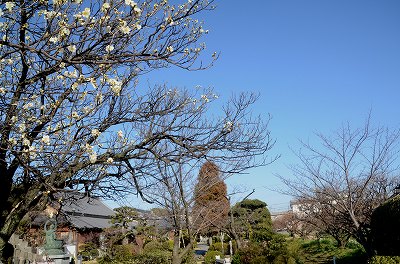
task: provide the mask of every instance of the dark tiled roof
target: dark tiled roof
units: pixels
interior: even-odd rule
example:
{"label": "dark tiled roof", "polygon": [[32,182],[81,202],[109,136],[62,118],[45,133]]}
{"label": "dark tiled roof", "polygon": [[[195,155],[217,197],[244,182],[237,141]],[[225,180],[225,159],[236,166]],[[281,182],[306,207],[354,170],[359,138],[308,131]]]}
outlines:
{"label": "dark tiled roof", "polygon": [[[110,219],[116,213],[99,199],[85,196],[80,193],[75,193],[73,194],[69,193],[67,194],[60,195],[56,198],[60,199],[61,203],[54,201],[51,207],[60,209],[56,218],[59,225],[65,225],[80,229],[103,229],[111,226]],[[33,220],[32,224],[35,226],[43,226],[44,224],[49,218],[44,212],[40,212]]]}
{"label": "dark tiled roof", "polygon": [[78,197],[78,199],[67,199],[63,202],[60,213],[64,215],[67,220],[73,227],[80,228],[106,228],[111,226],[110,220],[112,215],[114,215],[114,211],[98,199],[90,197],[84,197],[82,198]]}

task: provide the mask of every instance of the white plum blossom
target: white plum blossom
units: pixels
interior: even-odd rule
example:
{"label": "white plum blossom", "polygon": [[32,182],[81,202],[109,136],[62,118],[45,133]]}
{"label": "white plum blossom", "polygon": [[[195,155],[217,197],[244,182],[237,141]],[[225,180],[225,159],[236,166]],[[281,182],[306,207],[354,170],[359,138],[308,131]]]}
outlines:
{"label": "white plum blossom", "polygon": [[36,147],[34,146],[30,146],[28,152],[29,150],[29,154],[31,159],[35,159],[37,155],[36,151]]}
{"label": "white plum blossom", "polygon": [[88,7],[83,10],[85,11],[82,11],[82,16],[86,18],[89,18],[91,10],[90,12],[90,7],[89,9]]}
{"label": "white plum blossom", "polygon": [[54,5],[61,5],[67,2],[65,1],[67,0],[53,0]]}
{"label": "white plum blossom", "polygon": [[125,4],[131,6],[131,7],[135,7],[137,4],[137,3],[131,0],[125,0]]}
{"label": "white plum blossom", "polygon": [[79,118],[79,114],[75,111],[73,111],[71,115],[73,117],[71,118],[78,119]]}
{"label": "white plum blossom", "polygon": [[166,50],[167,50],[167,52],[171,53],[175,50],[174,49],[172,46],[168,46]]}
{"label": "white plum blossom", "polygon": [[97,160],[97,156],[96,152],[92,152],[89,156],[89,159],[91,163],[95,163]]}
{"label": "white plum blossom", "polygon": [[68,28],[65,27],[61,28],[60,33],[60,34],[62,37],[67,36],[70,34],[70,30]]}
{"label": "white plum blossom", "polygon": [[225,122],[224,126],[224,130],[228,131],[226,132],[231,132],[233,128],[233,123],[230,121],[226,121],[228,122]]}
{"label": "white plum blossom", "polygon": [[27,110],[33,107],[33,103],[31,102],[28,103],[23,106],[24,111],[25,110]]}
{"label": "white plum blossom", "polygon": [[49,145],[50,143],[50,139],[49,135],[43,135],[42,140],[42,141],[44,144]]}
{"label": "white plum blossom", "polygon": [[120,129],[117,133],[118,136],[121,140],[124,136],[123,131],[121,130]]}
{"label": "white plum blossom", "polygon": [[50,19],[52,18],[60,15],[61,14],[54,11],[45,11],[43,12],[44,16],[44,19]]}
{"label": "white plum blossom", "polygon": [[7,91],[5,88],[1,87],[0,90],[0,94],[4,94],[8,92]]}
{"label": "white plum blossom", "polygon": [[59,40],[57,36],[54,36],[50,38],[49,41],[53,43],[57,43]]}
{"label": "white plum blossom", "polygon": [[129,34],[131,30],[127,25],[126,21],[122,21],[120,22],[120,26],[119,30],[124,34]]}
{"label": "white plum blossom", "polygon": [[13,7],[14,9],[15,3],[13,2],[6,2],[5,5],[9,12],[12,12]]}
{"label": "white plum blossom", "polygon": [[25,146],[30,146],[30,142],[27,138],[23,138],[22,145]]}
{"label": "white plum blossom", "polygon": [[115,95],[119,96],[122,88],[122,82],[117,80],[113,78],[111,78],[106,81],[109,83],[111,90]]}
{"label": "white plum blossom", "polygon": [[107,45],[105,49],[106,49],[106,53],[107,51],[108,53],[114,50],[114,46],[112,45]]}
{"label": "white plum blossom", "polygon": [[106,10],[110,8],[110,3],[106,2],[104,3],[103,4],[101,8],[101,11],[104,12],[108,11]]}
{"label": "white plum blossom", "polygon": [[107,160],[107,164],[108,162],[109,164],[114,162],[113,158],[111,157],[110,156]]}
{"label": "white plum blossom", "polygon": [[97,129],[92,129],[91,134],[94,138],[96,138],[102,133]]}
{"label": "white plum blossom", "polygon": [[208,96],[204,94],[200,96],[202,97],[201,98],[207,103],[210,101],[208,97],[206,97]]}
{"label": "white plum blossom", "polygon": [[9,142],[11,146],[15,146],[17,144],[17,140],[15,138],[11,138],[10,137]]}
{"label": "white plum blossom", "polygon": [[138,16],[140,16],[142,11],[138,6],[135,6],[134,9],[135,14]]}
{"label": "white plum blossom", "polygon": [[85,146],[83,146],[84,151],[88,153],[92,153],[93,151],[93,146],[89,145],[91,144],[86,143]]}
{"label": "white plum blossom", "polygon": [[25,131],[26,129],[26,127],[24,123],[22,123],[17,127],[19,128],[19,132],[21,132],[21,133]]}
{"label": "white plum blossom", "polygon": [[103,94],[100,92],[96,95],[95,100],[97,104],[101,104],[103,101]]}
{"label": "white plum blossom", "polygon": [[78,76],[78,72],[75,70],[71,71],[66,71],[62,74],[66,77],[69,78],[77,78]]}
{"label": "white plum blossom", "polygon": [[75,53],[76,51],[76,45],[71,45],[66,48],[72,53]]}

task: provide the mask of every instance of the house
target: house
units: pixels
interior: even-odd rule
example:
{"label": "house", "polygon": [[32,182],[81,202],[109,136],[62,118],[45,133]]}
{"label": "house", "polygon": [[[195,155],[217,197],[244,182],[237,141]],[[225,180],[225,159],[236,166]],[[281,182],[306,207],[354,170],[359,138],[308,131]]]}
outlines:
{"label": "house", "polygon": [[101,246],[102,237],[102,233],[105,228],[111,227],[111,219],[115,212],[98,198],[94,197],[88,197],[81,193],[68,193],[57,196],[58,200],[49,205],[44,212],[36,212],[31,223],[22,238],[28,242],[31,247],[38,248],[37,252],[40,252],[40,248],[44,243],[43,231],[44,225],[49,218],[55,218],[57,222],[57,239],[62,239],[64,242],[65,252],[70,254],[77,258],[79,247],[89,241]]}

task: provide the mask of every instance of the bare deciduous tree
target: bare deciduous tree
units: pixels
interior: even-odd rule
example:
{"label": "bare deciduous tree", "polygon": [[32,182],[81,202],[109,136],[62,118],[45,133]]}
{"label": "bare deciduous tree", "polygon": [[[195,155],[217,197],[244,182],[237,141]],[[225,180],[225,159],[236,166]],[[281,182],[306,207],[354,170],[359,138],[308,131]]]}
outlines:
{"label": "bare deciduous tree", "polygon": [[331,137],[317,134],[322,146],[315,146],[302,142],[303,149],[297,153],[301,164],[291,167],[295,177],[281,177],[288,188],[288,192],[302,202],[303,207],[299,216],[306,221],[314,224],[323,230],[331,234],[339,240],[351,236],[355,237],[364,247],[368,254],[371,254],[369,230],[370,217],[374,209],[386,200],[390,193],[394,181],[398,175],[398,141],[400,134],[398,130],[392,131],[384,127],[372,128],[369,117],[363,128],[353,129],[348,125],[344,126]]}
{"label": "bare deciduous tree", "polygon": [[[276,158],[268,159],[266,153],[274,144],[267,127],[269,119],[264,120],[252,117],[249,113],[250,107],[255,101],[257,97],[251,94],[246,96],[242,95],[229,101],[221,118],[211,119],[201,114],[202,110],[196,114],[191,113],[182,113],[179,118],[179,137],[190,139],[192,146],[196,142],[198,150],[191,148],[189,152],[186,148],[178,147],[170,141],[163,141],[153,148],[159,156],[149,156],[149,159],[139,159],[134,167],[144,169],[136,169],[136,175],[139,180],[137,185],[146,190],[142,195],[146,201],[154,203],[168,211],[167,217],[173,229],[174,235],[173,264],[180,263],[192,248],[196,235],[209,226],[215,216],[215,207],[208,208],[211,217],[202,219],[205,224],[199,223],[198,214],[193,213],[192,209],[196,199],[196,176],[204,162],[212,161],[219,165],[219,172],[226,177],[234,173],[239,173],[251,167],[266,165]],[[189,240],[187,244],[180,243],[183,230],[188,236]],[[171,123],[170,119],[159,120],[158,125],[167,126]],[[204,193],[214,185],[203,187]]]}

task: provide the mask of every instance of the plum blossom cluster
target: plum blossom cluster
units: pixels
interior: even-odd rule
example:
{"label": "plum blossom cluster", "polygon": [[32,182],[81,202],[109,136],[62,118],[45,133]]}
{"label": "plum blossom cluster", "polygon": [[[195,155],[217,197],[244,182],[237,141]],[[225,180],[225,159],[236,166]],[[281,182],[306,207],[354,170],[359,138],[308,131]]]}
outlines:
{"label": "plum blossom cluster", "polygon": [[233,129],[233,122],[231,121],[227,121],[225,122],[223,127],[224,131],[229,132],[231,132]]}
{"label": "plum blossom cluster", "polygon": [[[24,93],[16,104],[16,110],[8,121],[12,127],[8,143],[10,150],[24,152],[33,159],[43,152],[67,152],[67,145],[74,145],[74,137],[82,137],[81,131],[86,131],[86,137],[81,142],[87,142],[90,136],[95,140],[85,147],[85,156],[92,163],[96,163],[101,154],[100,139],[106,141],[107,136],[99,137],[102,133],[86,120],[90,118],[104,118],[100,109],[116,96],[122,100],[137,83],[136,76],[147,69],[163,67],[169,63],[183,66],[190,65],[197,57],[199,52],[207,48],[205,44],[195,45],[200,36],[208,32],[198,20],[185,16],[186,12],[196,12],[199,6],[192,7],[192,1],[175,6],[163,0],[157,1],[136,2],[132,0],[103,1],[52,0],[38,2],[37,8],[26,24],[24,44],[28,48],[24,59],[29,68],[28,77]],[[16,47],[20,44],[19,25],[22,4],[14,1],[0,3],[0,38],[12,44],[0,44],[0,53],[5,54],[0,60],[0,94],[5,101],[10,102],[22,71],[23,65],[20,52],[16,52]],[[108,132],[116,138],[121,146],[133,144],[125,135],[127,131]],[[209,103],[213,96],[205,93],[200,99],[193,99],[193,102]],[[36,138],[29,138],[32,131],[43,124],[43,129]],[[120,71],[119,65],[128,62],[130,73]],[[146,42],[148,38],[142,37],[153,32],[155,41]],[[180,95],[175,90],[168,95],[177,99]],[[181,32],[175,36],[166,38],[172,32]],[[48,74],[43,78],[36,78],[44,73]],[[186,104],[192,105],[191,98]],[[111,157],[106,163],[113,162]],[[50,115],[54,119],[46,120]],[[132,57],[126,59],[127,54]]]}

